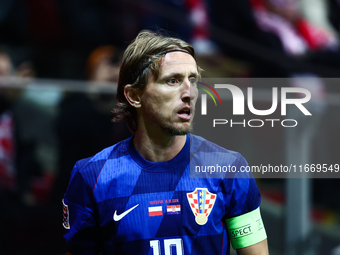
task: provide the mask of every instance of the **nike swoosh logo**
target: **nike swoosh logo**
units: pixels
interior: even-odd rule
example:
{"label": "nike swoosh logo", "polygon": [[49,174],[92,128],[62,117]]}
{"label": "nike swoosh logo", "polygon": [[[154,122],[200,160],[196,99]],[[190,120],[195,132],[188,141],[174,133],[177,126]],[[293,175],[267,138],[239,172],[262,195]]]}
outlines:
{"label": "nike swoosh logo", "polygon": [[139,205],[138,203],[137,205],[136,205],[128,210],[119,215],[117,215],[117,209],[115,212],[113,217],[114,221],[118,221],[122,219],[124,217]]}

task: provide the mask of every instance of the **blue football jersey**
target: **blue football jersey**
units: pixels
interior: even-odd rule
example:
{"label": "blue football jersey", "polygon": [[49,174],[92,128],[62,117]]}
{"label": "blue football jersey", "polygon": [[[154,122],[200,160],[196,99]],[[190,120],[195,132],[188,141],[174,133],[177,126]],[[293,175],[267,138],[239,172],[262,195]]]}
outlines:
{"label": "blue football jersey", "polygon": [[188,134],[186,144],[177,156],[167,162],[151,162],[144,159],[134,147],[132,137],[108,148],[89,158],[78,161],[75,165],[70,178],[70,182],[63,200],[64,214],[63,226],[67,230],[64,236],[67,241],[67,249],[72,255],[83,254],[101,254],[150,255],[229,254],[230,245],[225,223],[225,219],[235,217],[254,210],[260,206],[260,195],[255,180],[251,174],[246,173],[246,178],[238,178],[238,173],[233,176],[221,176],[217,178],[194,178],[190,173],[190,165],[201,166],[213,165],[226,166],[233,166],[238,169],[242,166],[247,166],[247,162],[239,153],[227,150],[199,136]]}

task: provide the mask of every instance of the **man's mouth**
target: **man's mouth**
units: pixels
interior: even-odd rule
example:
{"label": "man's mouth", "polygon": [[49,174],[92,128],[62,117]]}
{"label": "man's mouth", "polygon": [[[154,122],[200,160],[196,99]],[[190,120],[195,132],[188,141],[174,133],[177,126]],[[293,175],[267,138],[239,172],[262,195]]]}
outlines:
{"label": "man's mouth", "polygon": [[177,113],[178,115],[181,119],[190,120],[191,116],[191,111],[190,107],[185,107],[183,108],[179,111]]}

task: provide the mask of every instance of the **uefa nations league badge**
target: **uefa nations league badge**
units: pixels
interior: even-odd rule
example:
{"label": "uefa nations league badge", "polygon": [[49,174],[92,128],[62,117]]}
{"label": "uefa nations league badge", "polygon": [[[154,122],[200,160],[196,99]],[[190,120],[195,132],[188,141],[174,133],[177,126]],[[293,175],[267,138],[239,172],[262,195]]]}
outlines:
{"label": "uefa nations league badge", "polygon": [[210,214],[214,205],[216,198],[216,194],[214,194],[208,191],[207,188],[197,188],[192,192],[187,194],[188,201],[193,213],[194,214],[196,223],[200,225],[203,225],[207,223],[209,214]]}

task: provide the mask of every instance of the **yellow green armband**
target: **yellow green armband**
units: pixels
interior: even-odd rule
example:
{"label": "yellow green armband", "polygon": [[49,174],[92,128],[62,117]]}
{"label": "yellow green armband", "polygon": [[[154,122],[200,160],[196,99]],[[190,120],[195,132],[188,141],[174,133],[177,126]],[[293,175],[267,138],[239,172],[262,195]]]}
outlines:
{"label": "yellow green armband", "polygon": [[226,224],[229,237],[232,245],[234,249],[238,249],[250,246],[259,242],[267,238],[266,232],[263,224],[259,208],[245,214],[235,217],[226,220]]}

